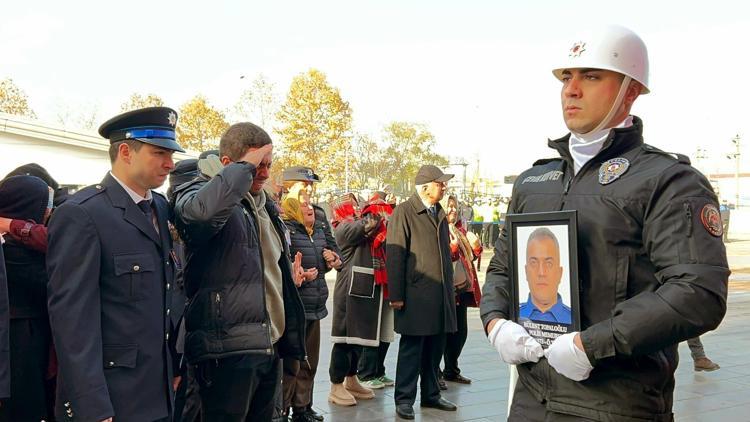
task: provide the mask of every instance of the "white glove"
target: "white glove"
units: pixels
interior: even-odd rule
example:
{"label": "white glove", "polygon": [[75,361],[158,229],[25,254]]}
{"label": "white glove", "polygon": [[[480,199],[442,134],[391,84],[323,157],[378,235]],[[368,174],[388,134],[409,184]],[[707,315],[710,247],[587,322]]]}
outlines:
{"label": "white glove", "polygon": [[560,374],[574,381],[581,381],[588,378],[593,368],[585,352],[578,348],[573,341],[578,332],[563,334],[553,341],[549,348],[543,352],[550,365]]}
{"label": "white glove", "polygon": [[514,365],[529,362],[538,362],[540,358],[544,356],[544,352],[542,346],[521,326],[511,321],[500,319],[494,326],[488,336],[488,340],[496,349],[504,362]]}

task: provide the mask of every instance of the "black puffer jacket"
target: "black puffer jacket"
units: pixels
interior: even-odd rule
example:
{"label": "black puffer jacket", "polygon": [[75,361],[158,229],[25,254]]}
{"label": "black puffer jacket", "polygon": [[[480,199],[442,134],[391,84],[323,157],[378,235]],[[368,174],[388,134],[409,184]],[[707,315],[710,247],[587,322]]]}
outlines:
{"label": "black puffer jacket", "polygon": [[[516,179],[508,213],[530,213],[561,210],[577,210],[578,232],[578,262],[580,293],[581,339],[587,355],[594,368],[587,380],[575,382],[559,374],[543,358],[539,362],[518,365],[519,381],[550,410],[600,421],[669,421],[673,419],[672,410],[675,371],[678,363],[677,343],[717,328],[726,311],[728,269],[716,196],[706,178],[690,166],[686,157],[663,152],[643,143],[641,120],[634,116],[632,127],[612,130],[601,151],[574,175],[572,160],[568,148],[569,136],[549,142],[550,147],[558,151],[560,158],[539,161]],[[485,326],[495,318],[508,318],[511,305],[508,234],[504,227],[495,247],[495,254],[488,268],[480,309]]]}
{"label": "black puffer jacket", "polygon": [[286,227],[279,217],[275,204],[271,201],[266,201],[265,207],[282,242],[284,249],[278,262],[263,262],[257,223],[247,196],[256,168],[248,163],[232,163],[223,168],[218,174],[209,180],[204,175],[175,189],[175,220],[178,231],[186,246],[186,262],[184,272],[184,283],[189,302],[185,311],[185,354],[191,363],[242,354],[253,353],[273,354],[269,316],[265,306],[264,265],[279,265],[283,276],[283,293],[285,317],[285,330],[278,343],[280,356],[301,360],[305,358],[304,310],[292,278],[286,234]]}
{"label": "black puffer jacket", "polygon": [[325,278],[326,272],[330,271],[323,257],[323,250],[327,248],[326,237],[320,222],[315,222],[312,235],[308,235],[304,226],[297,221],[287,220],[286,224],[290,235],[290,253],[293,258],[297,252],[302,252],[302,266],[306,269],[317,268],[318,276],[316,280],[303,282],[298,291],[305,309],[305,316],[307,320],[319,320],[325,318],[328,314],[326,303],[329,293]]}

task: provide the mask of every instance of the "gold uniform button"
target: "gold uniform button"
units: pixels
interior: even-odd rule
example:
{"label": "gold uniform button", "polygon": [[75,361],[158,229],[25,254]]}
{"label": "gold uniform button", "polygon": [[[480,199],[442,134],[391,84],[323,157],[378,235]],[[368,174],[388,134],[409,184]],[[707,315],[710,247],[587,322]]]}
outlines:
{"label": "gold uniform button", "polygon": [[166,286],[166,290],[170,290],[171,285],[169,284],[171,283],[167,283]]}
{"label": "gold uniform button", "polygon": [[111,367],[112,367],[116,364],[114,362],[110,361],[109,363],[108,361],[108,366]]}
{"label": "gold uniform button", "polygon": [[134,265],[133,267],[133,271],[137,271],[136,272],[140,270],[140,266],[138,265]]}
{"label": "gold uniform button", "polygon": [[169,316],[170,314],[170,309],[167,309],[166,311],[166,315]]}
{"label": "gold uniform button", "polygon": [[165,338],[168,342],[169,338],[169,334],[168,331],[165,335]]}
{"label": "gold uniform button", "polygon": [[100,190],[101,188],[102,190],[102,186],[100,185],[96,185],[95,188]]}

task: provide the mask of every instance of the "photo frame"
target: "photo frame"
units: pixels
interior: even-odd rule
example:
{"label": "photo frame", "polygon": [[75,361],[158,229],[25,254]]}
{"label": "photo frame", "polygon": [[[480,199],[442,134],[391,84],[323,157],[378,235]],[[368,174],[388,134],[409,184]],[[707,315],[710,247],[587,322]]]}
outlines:
{"label": "photo frame", "polygon": [[560,335],[572,332],[580,331],[580,315],[577,240],[577,211],[560,211],[522,214],[509,214],[506,221],[509,240],[509,263],[511,279],[511,295],[513,302],[510,315],[512,320],[525,328],[545,349]]}

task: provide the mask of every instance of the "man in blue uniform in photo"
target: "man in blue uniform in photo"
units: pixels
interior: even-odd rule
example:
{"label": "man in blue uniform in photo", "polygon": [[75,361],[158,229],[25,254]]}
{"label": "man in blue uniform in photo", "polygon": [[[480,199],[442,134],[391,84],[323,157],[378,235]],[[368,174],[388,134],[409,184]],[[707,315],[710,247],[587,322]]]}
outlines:
{"label": "man in blue uniform in photo", "polygon": [[566,324],[572,324],[571,309],[563,303],[563,299],[558,291],[562,276],[563,270],[560,264],[560,249],[558,240],[552,231],[545,227],[539,227],[530,234],[527,242],[525,272],[530,292],[527,301],[519,305],[519,316],[521,320],[527,319],[538,322],[548,322]]}
{"label": "man in blue uniform in photo", "polygon": [[50,221],[47,261],[49,314],[59,365],[56,420],[139,422],[171,420],[173,411],[172,368],[168,346],[171,326],[170,307],[175,265],[168,223],[169,207],[166,197],[153,191],[164,183],[174,166],[173,153],[182,150],[175,140],[176,112],[167,107],[152,107],[120,114],[99,127],[99,134],[110,141],[111,171],[106,174],[101,183],[78,191],[56,210]]}

